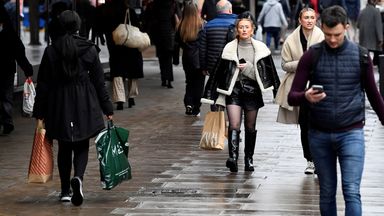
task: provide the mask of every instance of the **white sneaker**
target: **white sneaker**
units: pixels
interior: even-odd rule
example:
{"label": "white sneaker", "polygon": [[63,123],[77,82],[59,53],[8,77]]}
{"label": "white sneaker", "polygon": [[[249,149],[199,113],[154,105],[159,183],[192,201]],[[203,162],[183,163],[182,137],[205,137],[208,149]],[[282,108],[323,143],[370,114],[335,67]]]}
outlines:
{"label": "white sneaker", "polygon": [[307,161],[307,166],[304,172],[306,174],[315,174],[315,166],[313,162],[311,161]]}
{"label": "white sneaker", "polygon": [[61,193],[60,196],[60,201],[63,202],[70,202],[71,200],[71,193],[69,192],[65,193]]}

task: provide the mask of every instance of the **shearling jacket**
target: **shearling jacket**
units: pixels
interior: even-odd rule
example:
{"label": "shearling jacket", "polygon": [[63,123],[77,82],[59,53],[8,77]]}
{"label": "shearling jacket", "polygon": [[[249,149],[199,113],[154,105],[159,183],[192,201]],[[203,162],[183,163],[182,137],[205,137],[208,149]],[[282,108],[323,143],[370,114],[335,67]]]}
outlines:
{"label": "shearling jacket", "polygon": [[[227,44],[224,48],[221,58],[215,68],[215,77],[211,77],[213,81],[206,86],[204,96],[201,101],[204,103],[214,104],[219,94],[227,95],[231,95],[234,86],[238,78],[239,73],[239,69],[237,66],[239,63],[237,52],[238,44],[238,40],[236,39]],[[280,83],[280,82],[270,51],[265,44],[257,40],[251,39],[252,45],[255,51],[254,62],[256,62],[257,67],[254,68],[255,74],[255,80],[262,92],[273,90],[275,96]]]}

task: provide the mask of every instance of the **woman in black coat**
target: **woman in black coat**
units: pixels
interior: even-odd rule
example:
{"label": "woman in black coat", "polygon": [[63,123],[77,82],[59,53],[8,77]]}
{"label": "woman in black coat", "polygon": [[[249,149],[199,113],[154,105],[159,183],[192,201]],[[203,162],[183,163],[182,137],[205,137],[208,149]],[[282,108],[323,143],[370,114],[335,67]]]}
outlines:
{"label": "woman in black coat", "polygon": [[[117,28],[119,24],[124,23],[127,8],[129,8],[129,18],[132,25],[138,27],[140,26],[139,19],[134,9],[130,8],[126,0],[113,0],[99,7],[98,15],[99,19],[97,25],[97,29],[99,29],[101,35],[105,35],[107,46],[109,53],[109,61],[111,77],[112,79],[116,77],[122,77],[123,80],[128,79],[128,92],[131,92],[129,83],[133,82],[137,83],[137,79],[144,77],[143,70],[143,60],[142,53],[136,48],[129,48],[125,46],[115,44],[112,37],[112,32]],[[113,99],[117,104],[117,109],[122,111],[124,102],[126,101],[124,87],[121,91],[122,94],[114,94]],[[134,98],[137,95],[129,95],[128,104],[129,107],[135,105]],[[116,85],[112,87],[116,89]]]}
{"label": "woman in black coat", "polygon": [[[80,19],[76,12],[67,10],[62,13],[59,18],[60,23],[67,34],[58,37],[53,43],[45,49],[38,73],[36,93],[33,116],[39,120],[43,120],[46,128],[46,134],[49,138],[58,140],[58,165],[61,183],[61,201],[71,201],[75,205],[81,205],[83,200],[82,187],[82,182],[88,159],[89,143],[89,139],[99,133],[104,127],[103,112],[108,119],[112,119],[113,111],[112,105],[104,81],[104,73],[99,58],[99,48],[91,42],[78,36],[77,33],[80,27]],[[73,164],[74,164],[74,177],[70,180],[72,157],[72,152],[74,152]],[[70,186],[72,186],[73,195],[71,199],[71,193]]]}
{"label": "woman in black coat", "polygon": [[186,81],[186,86],[184,99],[184,103],[186,110],[186,115],[190,115],[199,116],[201,103],[200,101],[204,87],[204,83],[205,77],[200,70],[199,55],[199,51],[198,34],[202,27],[203,22],[201,18],[196,4],[191,2],[185,4],[181,21],[176,34],[176,43],[180,45],[183,50],[182,60],[183,68],[185,73]]}

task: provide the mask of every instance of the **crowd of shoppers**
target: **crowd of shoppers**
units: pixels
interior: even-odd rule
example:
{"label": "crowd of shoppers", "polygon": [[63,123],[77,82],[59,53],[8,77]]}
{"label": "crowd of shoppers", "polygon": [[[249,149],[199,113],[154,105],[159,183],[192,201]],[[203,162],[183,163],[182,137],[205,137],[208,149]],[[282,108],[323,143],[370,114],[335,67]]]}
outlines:
{"label": "crowd of shoppers", "polygon": [[[150,17],[152,23],[149,32],[156,48],[156,54],[159,60],[162,87],[172,88],[173,74],[172,64],[176,62],[175,57],[176,43],[182,48],[182,63],[186,78],[184,101],[186,115],[199,116],[201,101],[211,104],[212,111],[226,109],[228,119],[228,158],[225,165],[232,172],[238,172],[241,124],[244,123],[244,171],[254,171],[253,158],[257,134],[256,125],[258,110],[264,106],[263,92],[271,90],[279,107],[277,122],[300,125],[304,156],[307,161],[306,174],[318,174],[320,189],[320,210],[322,215],[336,215],[335,193],[337,186],[337,173],[336,162],[339,161],[346,209],[346,215],[361,215],[360,185],[364,161],[364,108],[365,92],[380,120],[384,125],[384,103],[376,87],[373,72],[373,65],[366,49],[380,53],[383,45],[383,31],[379,9],[375,8],[378,0],[368,0],[367,6],[357,17],[355,11],[347,9],[348,1],[319,1],[317,6],[321,12],[321,29],[316,26],[317,13],[306,5],[297,16],[299,24],[285,40],[282,47],[282,69],[286,72],[280,83],[269,46],[273,36],[275,49],[278,49],[281,28],[288,26],[287,15],[283,13],[282,1],[267,0],[257,20],[265,19],[266,43],[253,39],[257,23],[249,12],[243,12],[241,1],[235,1],[238,15],[234,14],[231,2],[227,0],[217,1],[215,17],[204,23],[208,13],[202,13],[195,1],[188,1],[183,4],[181,18],[175,0],[153,0]],[[70,201],[75,205],[81,205],[83,201],[82,183],[88,159],[89,140],[105,127],[102,112],[108,119],[112,119],[113,109],[104,81],[104,75],[98,55],[99,50],[96,45],[78,35],[82,20],[76,12],[62,9],[55,17],[52,29],[57,29],[49,36],[54,40],[44,51],[37,79],[38,86],[33,116],[44,121],[49,138],[58,140],[58,165],[61,183],[60,201]],[[123,81],[128,78],[128,92],[132,93],[132,83],[143,77],[143,61],[141,51],[114,44],[111,32],[123,21],[128,10],[132,25],[142,27],[134,9],[123,0],[113,0],[102,6],[98,13],[103,18],[94,30],[105,37],[110,57],[111,78],[121,77]],[[14,66],[16,61],[28,77],[32,76],[32,68],[25,56],[24,46],[10,26],[8,17],[0,7],[0,35],[2,46],[12,46],[13,55],[5,55],[1,52],[0,62],[12,69],[9,74],[1,73],[1,123],[4,134],[9,134],[13,129],[11,110],[12,104]],[[349,26],[355,19],[360,30],[360,47],[345,36]],[[114,96],[118,111],[122,109],[125,97]],[[129,108],[134,105],[133,95],[128,95]],[[368,23],[375,23],[375,28],[365,28]],[[311,85],[322,85],[322,90],[314,89]],[[71,178],[72,162],[74,166],[74,177]],[[113,89],[119,89],[113,78]],[[205,75],[209,76],[207,83],[204,87]],[[125,92],[124,84],[121,89],[115,91]]]}

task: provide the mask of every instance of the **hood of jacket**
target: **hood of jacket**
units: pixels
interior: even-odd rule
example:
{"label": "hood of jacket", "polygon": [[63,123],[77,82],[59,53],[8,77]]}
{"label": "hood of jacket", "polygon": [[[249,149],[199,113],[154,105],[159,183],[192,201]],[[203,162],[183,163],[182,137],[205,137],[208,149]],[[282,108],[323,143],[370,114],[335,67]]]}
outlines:
{"label": "hood of jacket", "polygon": [[272,6],[278,3],[280,3],[276,0],[268,0],[266,3],[267,5]]}

